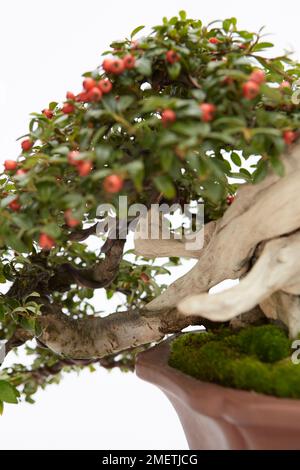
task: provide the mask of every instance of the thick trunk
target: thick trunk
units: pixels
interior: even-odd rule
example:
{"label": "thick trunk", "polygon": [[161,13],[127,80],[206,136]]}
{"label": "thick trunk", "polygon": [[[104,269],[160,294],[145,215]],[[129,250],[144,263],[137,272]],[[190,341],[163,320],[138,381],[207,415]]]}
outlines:
{"label": "thick trunk", "polygon": [[202,323],[200,316],[191,317],[179,315],[176,311],[167,310],[162,312],[154,311],[128,311],[115,313],[103,318],[89,318],[81,320],[74,320],[61,313],[54,305],[45,305],[44,314],[40,319],[40,324],[42,328],[42,333],[39,340],[56,353],[76,359],[101,358],[120,351],[161,340],[168,333],[177,332],[190,325]]}

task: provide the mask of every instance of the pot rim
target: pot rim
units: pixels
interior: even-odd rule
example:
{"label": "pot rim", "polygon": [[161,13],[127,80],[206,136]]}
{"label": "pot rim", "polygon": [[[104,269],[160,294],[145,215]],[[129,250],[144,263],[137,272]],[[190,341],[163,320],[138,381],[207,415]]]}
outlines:
{"label": "pot rim", "polygon": [[230,388],[218,384],[201,381],[178,370],[168,365],[168,359],[170,351],[170,343],[176,337],[173,336],[146,351],[139,354],[137,358],[136,373],[138,377],[158,386],[162,391],[187,405],[195,411],[207,416],[215,418],[221,418],[230,423],[251,426],[275,427],[299,429],[300,421],[300,400],[284,398],[261,394],[256,392]]}

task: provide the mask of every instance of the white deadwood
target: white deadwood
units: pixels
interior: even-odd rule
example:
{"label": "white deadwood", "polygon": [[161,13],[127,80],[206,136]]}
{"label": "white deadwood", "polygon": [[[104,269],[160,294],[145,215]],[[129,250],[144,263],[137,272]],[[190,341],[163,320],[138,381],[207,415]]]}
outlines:
{"label": "white deadwood", "polygon": [[[298,294],[300,294],[300,263],[295,263],[295,258],[300,251],[300,231],[293,235],[276,239],[267,243],[264,248],[258,260],[248,274],[243,278],[239,284],[225,291],[213,295],[203,294],[189,297],[181,302],[177,308],[184,313],[189,312],[189,315],[200,315],[213,321],[228,321],[260,304],[274,294],[280,291],[284,292],[289,290],[291,283],[294,285],[298,283]],[[300,316],[298,310],[298,315],[294,317],[293,312],[294,308],[290,310],[282,312],[277,310],[275,318],[278,318],[287,324],[290,329],[291,336],[297,334],[300,330]],[[269,316],[274,319],[275,311],[271,309]],[[268,316],[268,311],[264,309],[265,314]]]}

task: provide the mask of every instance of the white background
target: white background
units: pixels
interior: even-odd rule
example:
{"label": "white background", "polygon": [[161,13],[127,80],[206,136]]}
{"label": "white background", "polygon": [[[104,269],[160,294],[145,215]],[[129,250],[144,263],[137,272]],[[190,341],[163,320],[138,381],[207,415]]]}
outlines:
{"label": "white background", "polygon": [[[284,48],[296,51],[295,57],[299,60],[300,45],[299,34],[300,3],[294,0],[237,0],[187,1],[169,0],[133,1],[115,0],[108,2],[92,0],[10,0],[0,4],[0,130],[0,161],[18,156],[19,146],[14,139],[27,132],[28,113],[42,109],[52,100],[63,100],[66,90],[76,91],[80,88],[82,72],[92,69],[99,64],[101,52],[106,49],[111,41],[128,35],[135,26],[142,24],[150,26],[160,23],[162,17],[175,15],[180,9],[185,9],[190,17],[199,18],[206,22],[236,15],[242,29],[257,30],[264,24],[272,35],[268,39],[276,43],[279,54]],[[100,370],[92,374],[84,371],[78,378],[76,374],[68,375],[60,386],[50,386],[47,391],[38,393],[36,405],[7,406],[4,415],[0,420],[0,449],[183,449],[188,447],[177,417],[170,404],[160,391],[130,374]],[[8,358],[6,365],[13,359]]]}

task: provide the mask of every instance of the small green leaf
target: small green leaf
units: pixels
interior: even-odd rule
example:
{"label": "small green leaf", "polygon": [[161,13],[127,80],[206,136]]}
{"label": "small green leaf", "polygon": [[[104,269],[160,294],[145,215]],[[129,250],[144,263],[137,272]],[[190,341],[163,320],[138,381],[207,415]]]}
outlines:
{"label": "small green leaf", "polygon": [[18,403],[19,392],[8,382],[3,380],[0,380],[0,400],[1,402],[14,403],[14,404]]}
{"label": "small green leaf", "polygon": [[142,75],[146,76],[146,77],[151,75],[152,71],[152,64],[150,60],[143,57],[136,62],[136,68],[138,72]]}
{"label": "small green leaf", "polygon": [[179,75],[181,70],[181,66],[180,62],[177,62],[169,66],[168,67],[168,71],[169,77],[173,80],[177,79]]}
{"label": "small green leaf", "polygon": [[231,155],[231,159],[234,164],[239,167],[243,164],[242,163],[240,156],[235,152],[232,152]]}
{"label": "small green leaf", "polygon": [[167,176],[161,176],[155,177],[154,181],[155,185],[160,192],[164,194],[166,198],[171,199],[175,197],[176,193],[176,191],[171,179]]}
{"label": "small green leaf", "polygon": [[49,223],[43,227],[43,232],[50,236],[54,238],[58,238],[61,234],[61,230],[60,229],[56,223]]}
{"label": "small green leaf", "polygon": [[179,13],[180,19],[183,21],[185,21],[187,17],[187,15],[185,11],[184,10],[180,10]]}
{"label": "small green leaf", "polygon": [[254,52],[256,52],[261,51],[267,48],[270,48],[274,46],[275,45],[269,42],[262,42],[257,44],[252,48],[253,53]]}
{"label": "small green leaf", "polygon": [[268,162],[265,160],[260,160],[258,164],[257,168],[253,174],[253,181],[254,183],[258,183],[262,181],[266,176],[268,171]]}
{"label": "small green leaf", "polygon": [[223,22],[223,28],[226,32],[230,32],[229,31],[231,27],[232,26],[234,30],[236,29],[237,19],[233,17],[232,18],[226,19]]}
{"label": "small green leaf", "polygon": [[118,102],[118,106],[117,106],[119,111],[122,112],[126,110],[126,109],[130,107],[130,106],[134,101],[135,100],[133,96],[125,95],[121,97],[120,98]]}
{"label": "small green leaf", "polygon": [[270,159],[271,165],[275,172],[277,174],[282,177],[283,176],[284,176],[285,171],[283,163],[279,158],[275,156],[271,156]]}
{"label": "small green leaf", "polygon": [[136,27],[131,33],[130,37],[131,39],[140,31],[146,27],[143,25],[140,26]]}

